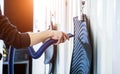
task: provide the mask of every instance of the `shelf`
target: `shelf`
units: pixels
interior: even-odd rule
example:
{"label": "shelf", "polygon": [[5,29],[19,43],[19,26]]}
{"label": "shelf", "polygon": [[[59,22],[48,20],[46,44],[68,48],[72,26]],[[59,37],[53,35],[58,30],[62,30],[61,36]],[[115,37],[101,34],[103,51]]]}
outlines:
{"label": "shelf", "polygon": [[[14,71],[15,71],[15,74],[18,74],[19,73],[21,74],[20,72],[22,72],[22,74],[29,74],[29,61],[19,61],[19,62],[14,62]],[[3,62],[3,74],[6,74],[8,72],[8,62]],[[24,69],[24,70],[23,70]],[[23,71],[24,71],[24,72]]]}

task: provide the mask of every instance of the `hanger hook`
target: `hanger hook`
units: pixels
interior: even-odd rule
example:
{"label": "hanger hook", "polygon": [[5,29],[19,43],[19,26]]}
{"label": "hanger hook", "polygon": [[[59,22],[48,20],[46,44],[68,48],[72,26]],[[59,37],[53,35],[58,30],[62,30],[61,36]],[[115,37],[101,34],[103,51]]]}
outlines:
{"label": "hanger hook", "polygon": [[84,10],[85,0],[83,0],[81,1],[82,7],[81,5],[82,9],[81,7],[81,14],[82,12],[81,17],[83,21],[84,19]]}
{"label": "hanger hook", "polygon": [[82,0],[82,5],[85,5],[85,0]]}
{"label": "hanger hook", "polygon": [[84,6],[85,4],[85,0],[82,0],[81,4],[82,2],[82,11],[81,9],[83,15]]}

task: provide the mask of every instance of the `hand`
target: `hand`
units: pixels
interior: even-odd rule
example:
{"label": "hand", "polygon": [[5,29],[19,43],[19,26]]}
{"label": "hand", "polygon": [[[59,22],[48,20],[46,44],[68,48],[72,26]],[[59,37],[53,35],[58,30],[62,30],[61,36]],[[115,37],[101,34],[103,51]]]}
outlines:
{"label": "hand", "polygon": [[51,39],[59,40],[58,41],[58,42],[54,44],[56,45],[60,43],[62,43],[66,41],[66,40],[70,40],[69,39],[68,35],[61,31],[57,31],[53,30],[51,31],[52,35]]}

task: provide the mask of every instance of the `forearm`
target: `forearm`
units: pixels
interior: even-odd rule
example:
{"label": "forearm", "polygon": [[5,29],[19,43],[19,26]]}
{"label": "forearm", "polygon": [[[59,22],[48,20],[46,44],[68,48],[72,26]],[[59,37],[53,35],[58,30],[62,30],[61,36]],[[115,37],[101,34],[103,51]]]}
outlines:
{"label": "forearm", "polygon": [[45,31],[34,33],[28,33],[30,37],[30,46],[34,45],[38,43],[43,42],[47,39],[51,37],[52,37],[52,35],[51,31],[47,30]]}

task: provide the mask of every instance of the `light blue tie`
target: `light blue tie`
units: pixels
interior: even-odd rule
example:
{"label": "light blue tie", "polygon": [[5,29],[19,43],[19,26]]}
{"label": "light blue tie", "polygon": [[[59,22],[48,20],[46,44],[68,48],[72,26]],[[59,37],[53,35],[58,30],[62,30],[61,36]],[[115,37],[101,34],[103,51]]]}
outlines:
{"label": "light blue tie", "polygon": [[91,62],[92,56],[92,52],[91,47],[89,43],[88,32],[87,28],[86,21],[80,21],[79,22],[78,17],[74,17],[73,19],[74,25],[74,36],[75,34],[74,41],[74,45],[73,50],[71,63],[70,74],[90,74]]}

